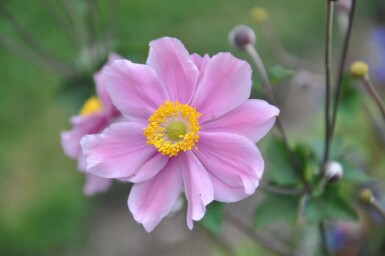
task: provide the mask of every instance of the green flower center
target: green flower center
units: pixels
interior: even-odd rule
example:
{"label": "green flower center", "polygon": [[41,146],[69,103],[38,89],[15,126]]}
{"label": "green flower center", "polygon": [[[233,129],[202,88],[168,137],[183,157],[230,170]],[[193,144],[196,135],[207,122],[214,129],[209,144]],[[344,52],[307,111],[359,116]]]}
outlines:
{"label": "green flower center", "polygon": [[177,141],[183,138],[186,133],[186,128],[185,124],[179,121],[173,121],[169,123],[166,128],[166,134],[168,137],[169,138],[174,141]]}

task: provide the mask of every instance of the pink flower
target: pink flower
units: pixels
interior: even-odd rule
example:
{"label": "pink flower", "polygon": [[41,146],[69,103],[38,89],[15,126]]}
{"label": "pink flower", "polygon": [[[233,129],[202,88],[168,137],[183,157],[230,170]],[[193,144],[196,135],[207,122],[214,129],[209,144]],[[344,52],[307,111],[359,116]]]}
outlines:
{"label": "pink flower", "polygon": [[[78,160],[78,169],[84,172],[86,168],[85,159],[82,153],[80,145],[80,141],[83,136],[89,134],[94,134],[99,132],[106,128],[111,122],[114,119],[121,115],[119,111],[113,106],[110,98],[106,91],[103,80],[102,71],[100,71],[94,74],[94,79],[96,86],[96,91],[97,97],[92,97],[85,102],[81,110],[79,115],[72,117],[70,121],[73,127],[71,131],[65,131],[60,133],[62,147],[65,154],[71,158]],[[87,172],[86,177],[86,181],[83,189],[86,195],[94,195],[95,193],[107,191],[111,184],[111,179],[108,179],[97,176]],[[115,60],[119,59],[120,57],[114,54],[110,54],[108,63],[111,63]]]}
{"label": "pink flower", "polygon": [[252,82],[250,64],[234,57],[229,53],[219,53],[211,58],[207,55],[201,57],[196,54],[190,55],[181,42],[173,38],[161,38],[150,43],[150,50],[146,65],[136,64],[126,60],[118,60],[106,67],[104,73],[107,90],[114,104],[129,121],[111,125],[100,134],[84,136],[81,143],[87,162],[87,171],[96,175],[107,178],[116,178],[134,183],[128,199],[128,206],[136,221],[144,225],[145,229],[149,232],[170,212],[183,190],[188,202],[187,217],[187,225],[192,230],[194,220],[200,220],[205,214],[205,207],[214,200],[225,202],[234,202],[253,194],[263,173],[264,162],[258,149],[255,145],[272,127],[279,112],[277,108],[261,100],[249,100]]}

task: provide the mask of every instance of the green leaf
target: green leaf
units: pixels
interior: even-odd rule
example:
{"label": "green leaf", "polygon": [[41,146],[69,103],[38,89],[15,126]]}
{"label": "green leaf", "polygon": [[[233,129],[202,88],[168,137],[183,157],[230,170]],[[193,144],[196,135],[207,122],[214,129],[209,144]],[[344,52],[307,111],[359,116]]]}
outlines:
{"label": "green leaf", "polygon": [[294,70],[285,68],[280,65],[275,65],[268,70],[268,74],[271,84],[275,85],[284,79],[292,76],[296,73],[295,72]]}
{"label": "green leaf", "polygon": [[357,182],[367,182],[371,180],[369,176],[364,172],[361,170],[348,165],[345,165],[344,163],[344,170],[343,179],[344,179]]}
{"label": "green leaf", "polygon": [[287,186],[297,186],[300,182],[292,166],[291,160],[288,152],[283,142],[279,138],[272,137],[267,148],[266,152],[267,156],[266,167],[268,177],[271,182],[278,185]]}
{"label": "green leaf", "polygon": [[338,185],[334,184],[326,186],[325,192],[322,196],[310,198],[305,209],[305,214],[307,218],[307,222],[310,224],[317,224],[322,221],[325,220],[343,219],[344,220],[357,220],[358,216],[356,210],[343,198],[339,195],[338,190]]}
{"label": "green leaf", "polygon": [[261,204],[256,207],[254,218],[254,227],[257,228],[270,224],[277,221],[282,220],[290,224],[294,224],[297,218],[298,211],[298,207],[300,200],[300,196],[286,195],[267,194],[266,198]]}
{"label": "green leaf", "polygon": [[220,234],[222,229],[223,220],[223,216],[224,204],[216,201],[214,201],[206,207],[206,212],[204,218],[200,221],[201,225],[212,232],[216,234]]}

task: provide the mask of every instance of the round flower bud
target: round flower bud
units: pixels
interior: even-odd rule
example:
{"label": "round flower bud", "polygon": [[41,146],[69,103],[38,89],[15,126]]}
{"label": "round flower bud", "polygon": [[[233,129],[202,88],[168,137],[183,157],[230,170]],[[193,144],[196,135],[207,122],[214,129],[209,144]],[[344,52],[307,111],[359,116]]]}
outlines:
{"label": "round flower bud", "polygon": [[369,68],[367,64],[365,62],[361,61],[354,61],[350,67],[350,72],[353,77],[359,78],[363,78],[368,74]]}
{"label": "round flower bud", "polygon": [[231,44],[239,50],[243,50],[246,46],[247,45],[251,44],[255,44],[256,38],[255,34],[253,30],[247,26],[243,25],[238,25],[231,30],[228,37],[229,39],[230,44]]}
{"label": "round flower bud", "polygon": [[328,181],[337,181],[341,179],[343,175],[343,168],[341,164],[339,162],[335,161],[329,161],[325,164],[324,175]]}
{"label": "round flower bud", "polygon": [[257,23],[261,24],[265,22],[268,18],[268,14],[266,10],[267,9],[265,9],[261,7],[254,7],[251,11],[251,16]]}
{"label": "round flower bud", "polygon": [[359,198],[364,202],[366,203],[370,203],[373,202],[374,198],[373,193],[369,188],[364,188],[366,189],[362,189],[359,194]]}

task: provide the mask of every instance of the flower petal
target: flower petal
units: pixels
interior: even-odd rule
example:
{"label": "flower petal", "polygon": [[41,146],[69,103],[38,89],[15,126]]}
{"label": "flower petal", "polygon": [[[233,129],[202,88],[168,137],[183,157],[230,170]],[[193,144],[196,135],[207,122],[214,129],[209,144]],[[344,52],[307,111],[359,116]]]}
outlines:
{"label": "flower petal", "polygon": [[238,186],[236,187],[230,186],[215,176],[210,174],[210,178],[212,182],[213,186],[215,190],[215,200],[228,203],[231,202],[236,202],[241,200],[244,199],[250,195],[245,192],[245,190],[243,186]]}
{"label": "flower petal", "polygon": [[105,80],[106,88],[110,96],[113,103],[122,113],[128,117],[137,117],[146,119],[168,98],[165,90],[159,81],[155,71],[149,66],[139,64],[135,64],[127,60],[121,59],[106,67],[103,73]]}
{"label": "flower petal", "polygon": [[93,134],[98,132],[106,127],[108,123],[108,119],[104,116],[99,114],[93,114],[85,116],[79,115],[71,118],[71,124],[73,125],[73,129],[69,131],[64,131],[60,133],[61,141],[61,145],[65,154],[71,158],[76,159],[80,156],[81,152],[80,141],[83,136],[87,134]]}
{"label": "flower petal", "polygon": [[168,91],[171,101],[177,100],[183,104],[190,103],[196,88],[199,72],[192,60],[188,52],[182,43],[178,39],[166,37],[150,42],[150,49],[147,64],[156,70],[157,75]]}
{"label": "flower petal", "polygon": [[107,191],[111,185],[112,183],[112,179],[108,179],[104,178],[88,173],[86,175],[86,181],[84,185],[83,190],[84,194],[88,196],[91,196],[97,193],[101,193]]}
{"label": "flower petal", "polygon": [[[122,178],[129,180],[137,175],[140,176],[140,180],[145,180],[154,176],[162,167],[161,161],[157,159],[158,165],[148,164],[151,160],[157,150],[146,143],[146,139],[143,133],[143,125],[131,122],[122,122],[113,124],[106,129],[101,134],[95,135],[86,135],[81,141],[83,153],[86,157],[87,167],[87,172],[106,178]],[[142,166],[150,166],[152,169],[147,169]],[[163,161],[167,161],[167,157],[163,156]]]}
{"label": "flower petal", "polygon": [[188,202],[187,217],[187,224],[190,230],[193,228],[193,220],[198,220],[202,219],[205,213],[206,209],[206,205],[213,201],[214,197],[214,192],[212,183],[209,176],[207,172],[203,166],[196,157],[190,150],[186,152],[181,154],[182,171],[185,191],[185,194]]}
{"label": "flower petal", "polygon": [[202,57],[199,55],[195,53],[194,52],[191,56],[192,59],[194,63],[197,67],[199,71],[198,85],[202,79],[205,74],[207,64],[209,63],[211,59],[208,54],[206,54]]}
{"label": "flower petal", "polygon": [[[260,153],[256,145],[246,138],[240,135],[229,133],[209,133],[201,132],[199,140],[197,144],[198,150],[194,150],[194,154],[196,155],[210,175],[221,181],[229,187],[237,188],[238,187],[242,187],[245,193],[249,195],[253,193],[258,185],[264,170],[264,162]],[[227,200],[220,194],[223,187],[218,187],[218,183],[213,183],[215,193],[214,198],[216,200],[225,202],[235,200],[229,197]],[[234,198],[238,197],[235,193]]]}
{"label": "flower petal", "polygon": [[220,53],[212,57],[212,58],[207,65],[204,76],[199,84],[193,99],[191,105],[197,108],[197,110],[203,115],[199,118],[201,124],[206,121],[218,118],[230,111],[238,107],[248,99],[250,95],[252,82],[251,77],[252,72],[250,66],[247,62],[237,59],[229,53]]}
{"label": "flower petal", "polygon": [[237,108],[217,119],[202,124],[201,131],[208,132],[225,132],[234,133],[245,136],[252,141],[255,142],[259,141],[271,129],[275,122],[276,117],[279,115],[279,109],[263,100],[248,100]]}
{"label": "flower petal", "polygon": [[97,95],[101,102],[103,107],[103,110],[108,113],[112,113],[110,114],[113,115],[117,114],[117,110],[116,109],[112,104],[111,100],[106,90],[105,85],[103,73],[104,68],[108,65],[110,65],[116,60],[121,59],[123,58],[114,53],[110,53],[108,57],[108,60],[106,64],[97,72],[93,75],[93,78],[95,83]]}
{"label": "flower petal", "polygon": [[128,206],[134,218],[138,223],[142,224],[147,232],[151,232],[158,224],[172,209],[174,205],[175,205],[182,190],[182,183],[183,185],[182,176],[180,170],[181,166],[179,157],[172,157],[169,161],[165,168],[161,170],[158,174],[146,182],[138,183],[133,186],[128,199]]}

